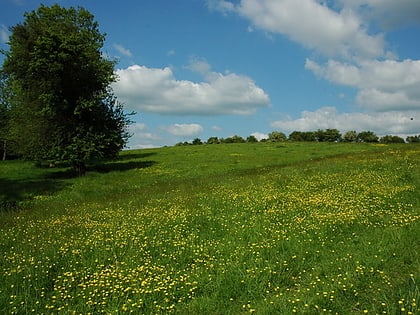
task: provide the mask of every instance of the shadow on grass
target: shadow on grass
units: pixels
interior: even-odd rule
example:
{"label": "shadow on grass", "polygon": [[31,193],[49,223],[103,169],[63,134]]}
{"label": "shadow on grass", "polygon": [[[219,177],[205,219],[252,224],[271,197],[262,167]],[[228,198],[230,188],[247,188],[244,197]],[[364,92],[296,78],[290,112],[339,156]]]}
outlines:
{"label": "shadow on grass", "polygon": [[149,160],[145,161],[141,159],[155,155],[156,153],[152,152],[146,153],[129,153],[127,154],[123,152],[116,159],[109,161],[104,161],[96,163],[87,167],[87,172],[92,172],[90,171],[101,173],[120,172],[127,171],[135,169],[140,169],[147,168],[153,166],[157,162]]}
{"label": "shadow on grass", "polygon": [[69,184],[62,180],[51,179],[43,176],[38,178],[22,179],[10,179],[0,178],[0,213],[4,211],[12,211],[20,209],[23,202],[31,200],[36,196],[40,196],[51,195],[65,188]]}
{"label": "shadow on grass", "polygon": [[119,160],[111,162],[109,162],[88,167],[87,171],[95,171],[101,173],[106,173],[119,171],[119,172],[132,170],[135,169],[141,169],[153,166],[153,165],[157,163],[153,161],[131,161],[123,162]]}
{"label": "shadow on grass", "polygon": [[141,159],[152,156],[158,154],[155,152],[139,153],[135,153],[127,152],[129,153],[123,152],[118,156],[117,161],[136,160]]}
{"label": "shadow on grass", "polygon": [[[11,211],[17,210],[21,208],[23,202],[32,200],[37,196],[49,196],[64,189],[72,184],[71,180],[78,177],[77,173],[71,168],[60,167],[56,169],[47,168],[42,172],[34,172],[26,177],[22,175],[20,179],[10,178],[0,178],[0,212]],[[134,169],[140,169],[153,166],[156,162],[152,161],[142,161],[140,159],[156,154],[154,153],[146,153],[144,154],[124,154],[118,157],[116,160],[88,165],[87,170],[87,175],[91,172],[105,173],[126,171]]]}

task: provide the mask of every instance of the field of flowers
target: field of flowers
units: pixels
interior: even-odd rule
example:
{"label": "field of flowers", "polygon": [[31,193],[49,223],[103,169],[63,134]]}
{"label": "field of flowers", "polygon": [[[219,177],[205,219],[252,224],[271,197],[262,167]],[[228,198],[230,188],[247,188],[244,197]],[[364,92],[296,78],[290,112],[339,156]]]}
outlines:
{"label": "field of flowers", "polygon": [[417,314],[420,310],[420,146],[408,145],[389,146],[325,144],[286,144],[282,148],[272,144],[234,145],[170,148],[126,152],[120,164],[131,163],[130,169],[89,173],[85,178],[62,179],[68,184],[61,191],[39,193],[22,203],[20,209],[1,213],[0,232],[0,314],[250,314]]}

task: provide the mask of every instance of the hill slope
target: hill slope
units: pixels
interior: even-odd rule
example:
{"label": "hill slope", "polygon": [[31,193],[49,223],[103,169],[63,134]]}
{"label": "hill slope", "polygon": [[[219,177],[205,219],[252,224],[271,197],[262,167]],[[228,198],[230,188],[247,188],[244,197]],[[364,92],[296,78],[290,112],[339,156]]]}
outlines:
{"label": "hill slope", "polygon": [[13,161],[0,164],[3,207],[0,225],[0,247],[4,254],[0,259],[0,310],[4,313],[116,313],[239,314],[244,313],[279,314],[331,312],[335,314],[382,313],[388,314],[418,312],[420,271],[420,147],[408,145],[392,146],[308,143],[262,144],[250,144],[177,147],[123,152],[117,161],[93,167],[85,178],[72,178],[67,169],[38,169],[27,163]]}

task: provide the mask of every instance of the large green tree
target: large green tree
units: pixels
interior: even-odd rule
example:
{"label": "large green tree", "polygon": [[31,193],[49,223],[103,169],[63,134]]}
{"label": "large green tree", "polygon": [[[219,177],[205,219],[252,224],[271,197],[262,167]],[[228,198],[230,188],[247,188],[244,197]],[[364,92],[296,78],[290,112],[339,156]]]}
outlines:
{"label": "large green tree", "polygon": [[25,14],[24,22],[11,28],[11,35],[9,39],[10,50],[6,54],[2,70],[7,77],[8,88],[12,91],[11,101],[10,133],[17,146],[18,153],[23,157],[36,160],[69,161],[81,175],[84,171],[86,162],[90,160],[115,157],[125,145],[129,137],[128,131],[129,119],[110,88],[110,84],[116,80],[114,72],[115,61],[107,59],[101,51],[106,36],[101,33],[93,15],[83,8],[64,8],[58,5],[49,7],[42,5],[36,10]]}

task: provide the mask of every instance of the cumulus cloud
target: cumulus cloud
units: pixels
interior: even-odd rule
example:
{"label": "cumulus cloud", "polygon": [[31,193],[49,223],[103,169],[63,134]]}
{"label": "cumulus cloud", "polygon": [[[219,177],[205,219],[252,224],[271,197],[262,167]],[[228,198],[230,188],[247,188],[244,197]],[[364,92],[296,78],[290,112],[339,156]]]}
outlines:
{"label": "cumulus cloud", "polygon": [[202,75],[203,77],[207,77],[210,74],[212,74],[210,65],[206,60],[198,58],[192,58],[190,61],[190,62],[185,68]]}
{"label": "cumulus cloud", "polygon": [[337,129],[343,132],[351,130],[362,131],[371,130],[380,135],[390,134],[397,135],[417,134],[420,129],[420,110],[403,112],[399,111],[392,111],[380,113],[341,113],[334,107],[323,107],[315,111],[303,111],[300,117],[296,119],[289,117],[273,122],[271,126],[285,132],[300,131],[311,131],[319,129]]}
{"label": "cumulus cloud", "polygon": [[341,4],[346,7],[358,11],[367,21],[373,21],[382,28],[386,30],[397,28],[410,23],[420,23],[420,2],[417,0],[401,0],[397,1],[393,0],[340,0]]}
{"label": "cumulus cloud", "polygon": [[228,1],[222,0],[207,0],[207,5],[210,10],[215,11],[219,11],[223,13],[224,14],[230,13],[230,12],[234,11],[234,4]]}
{"label": "cumulus cloud", "polygon": [[146,124],[142,123],[136,123],[130,126],[130,131],[135,139],[141,139],[141,141],[151,141],[160,140],[160,137],[156,134],[152,133],[148,131],[148,127]]}
{"label": "cumulus cloud", "polygon": [[133,136],[129,139],[129,143],[128,145],[131,149],[135,149],[148,148],[156,147],[156,143],[162,140],[160,136],[155,133],[149,131],[149,129],[147,125],[143,123],[136,123],[131,125],[130,126],[130,132]]}
{"label": "cumulus cloud", "polygon": [[119,44],[114,44],[113,46],[118,52],[127,57],[132,57],[132,52],[128,49]]}
{"label": "cumulus cloud", "polygon": [[175,136],[186,137],[191,137],[199,135],[203,130],[203,128],[201,125],[193,123],[194,124],[175,124],[165,127],[164,129],[171,134]]}
{"label": "cumulus cloud", "polygon": [[211,127],[212,130],[217,131],[222,131],[222,128],[219,126],[215,125]]}
{"label": "cumulus cloud", "polygon": [[[319,77],[336,84],[353,87],[359,90],[355,101],[366,109],[380,111],[402,109],[420,109],[420,60],[408,60],[398,61],[391,52],[385,50],[386,44],[383,33],[368,33],[375,26],[383,26],[384,30],[411,22],[420,23],[420,0],[403,0],[399,1],[389,0],[340,0],[336,2],[311,0],[240,0],[233,8],[220,2],[220,10],[226,7],[249,20],[254,26],[266,31],[285,35],[304,46],[314,50],[329,58],[328,62],[321,64],[310,59],[306,59],[305,68],[312,71]],[[217,5],[213,4],[214,9],[218,9]]]}
{"label": "cumulus cloud", "polygon": [[241,0],[239,4],[235,6],[226,5],[226,1],[214,1],[212,7],[221,11],[233,11],[249,20],[254,26],[265,31],[282,34],[296,42],[308,48],[313,49],[328,56],[336,56],[348,58],[354,56],[370,58],[384,55],[384,39],[382,34],[370,35],[359,15],[353,10],[345,8],[338,12],[315,0]]}
{"label": "cumulus cloud", "polygon": [[227,114],[246,115],[253,114],[258,107],[267,106],[270,102],[269,96],[249,77],[232,73],[226,75],[211,71],[202,64],[194,67],[200,68],[204,77],[203,81],[198,83],[186,80],[177,80],[171,68],[149,68],[145,66],[134,65],[127,68],[117,70],[116,74],[119,79],[113,86],[116,94],[119,98],[129,109],[141,112],[150,112],[164,114],[193,115],[214,115]]}
{"label": "cumulus cloud", "polygon": [[263,133],[259,132],[255,132],[250,134],[255,137],[258,141],[261,141],[263,139],[268,139],[268,134]]}
{"label": "cumulus cloud", "polygon": [[313,71],[318,76],[337,84],[354,87],[359,89],[356,99],[359,104],[367,109],[379,111],[394,110],[420,109],[420,60],[406,60],[402,61],[388,60],[382,61],[374,60],[361,62],[360,64],[351,64],[330,60],[325,64],[321,65],[307,58],[305,65],[306,69]]}

